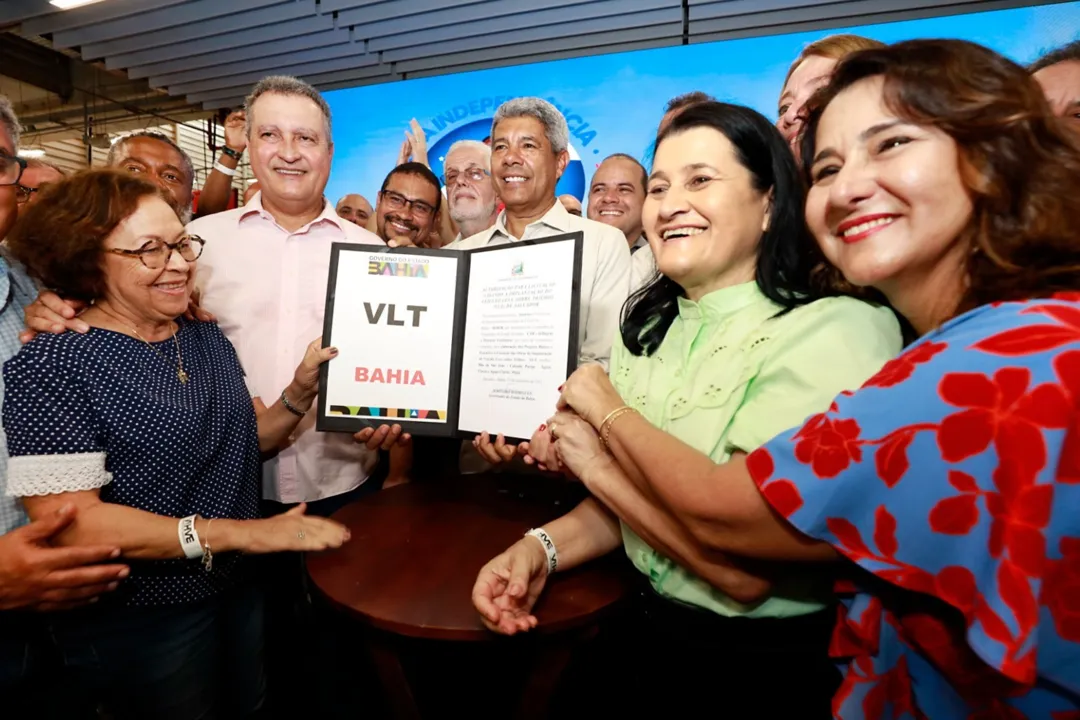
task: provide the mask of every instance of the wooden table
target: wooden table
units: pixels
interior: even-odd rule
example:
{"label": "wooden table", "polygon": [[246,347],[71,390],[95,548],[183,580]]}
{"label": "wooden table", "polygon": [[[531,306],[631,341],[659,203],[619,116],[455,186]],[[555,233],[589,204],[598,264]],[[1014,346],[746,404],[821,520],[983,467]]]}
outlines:
{"label": "wooden table", "polygon": [[[479,568],[522,536],[527,529],[544,525],[573,507],[560,480],[506,475],[480,475],[409,484],[381,491],[347,507],[332,516],[351,530],[351,541],[338,550],[308,557],[307,565],[313,584],[330,603],[372,629],[370,648],[396,718],[420,717],[395,644],[396,637],[465,642],[492,642],[500,637],[484,628],[470,598]],[[548,700],[576,645],[596,632],[596,620],[629,591],[630,581],[623,562],[614,557],[551,577],[534,611],[540,624],[528,634],[544,636],[519,706],[518,717],[545,717]]]}

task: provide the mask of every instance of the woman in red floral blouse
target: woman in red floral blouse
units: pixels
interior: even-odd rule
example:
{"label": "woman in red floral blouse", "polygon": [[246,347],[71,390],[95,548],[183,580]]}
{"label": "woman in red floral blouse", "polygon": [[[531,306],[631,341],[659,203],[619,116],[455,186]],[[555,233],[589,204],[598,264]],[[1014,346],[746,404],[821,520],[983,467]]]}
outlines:
{"label": "woman in red floral blouse", "polygon": [[1052,115],[1039,88],[1021,67],[983,47],[960,41],[921,40],[856,53],[842,62],[811,116],[801,149],[810,182],[806,218],[825,254],[850,283],[880,291],[921,337],[857,392],[840,395],[830,410],[746,456],[721,466],[630,412],[616,412],[624,405],[599,367],[582,367],[567,381],[558,413],[531,443],[530,452],[543,463],[560,463],[614,510],[648,497],[667,506],[699,540],[728,555],[767,561],[831,562],[842,607],[831,650],[847,674],[832,707],[837,718],[992,718],[1080,720],[1080,293],[1080,143]]}

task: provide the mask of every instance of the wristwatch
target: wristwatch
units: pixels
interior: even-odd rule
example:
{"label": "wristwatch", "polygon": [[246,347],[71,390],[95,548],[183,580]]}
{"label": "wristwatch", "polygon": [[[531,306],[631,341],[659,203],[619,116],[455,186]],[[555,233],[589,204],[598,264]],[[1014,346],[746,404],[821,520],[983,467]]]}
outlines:
{"label": "wristwatch", "polygon": [[229,156],[238,161],[240,160],[243,154],[243,151],[238,151],[231,148],[227,146],[222,146],[221,150],[224,154]]}

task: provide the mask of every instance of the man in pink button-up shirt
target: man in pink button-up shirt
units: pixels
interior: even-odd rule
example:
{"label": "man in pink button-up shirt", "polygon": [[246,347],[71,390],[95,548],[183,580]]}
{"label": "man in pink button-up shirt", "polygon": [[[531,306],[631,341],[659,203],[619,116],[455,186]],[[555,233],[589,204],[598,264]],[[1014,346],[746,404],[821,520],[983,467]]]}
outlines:
{"label": "man in pink button-up shirt", "polygon": [[[217,316],[219,324],[236,349],[254,395],[270,406],[291,380],[297,361],[310,341],[322,334],[331,246],[335,242],[383,245],[377,236],[339,217],[323,197],[332,158],[329,110],[321,96],[305,84],[291,78],[270,77],[256,85],[247,104],[250,161],[261,190],[243,207],[194,220],[187,229],[207,240],[197,275],[202,305]],[[263,498],[285,504],[316,501],[341,496],[361,486],[373,471],[379,456],[346,434],[315,432],[315,413],[310,413],[299,424],[288,445],[263,465]]]}

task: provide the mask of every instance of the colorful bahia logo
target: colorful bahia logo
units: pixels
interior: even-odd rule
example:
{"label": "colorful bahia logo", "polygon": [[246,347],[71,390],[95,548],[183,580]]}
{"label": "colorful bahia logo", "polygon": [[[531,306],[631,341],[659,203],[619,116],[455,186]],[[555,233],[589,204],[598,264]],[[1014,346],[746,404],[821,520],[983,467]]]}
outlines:
{"label": "colorful bahia logo", "polygon": [[[486,140],[490,135],[493,114],[499,105],[510,98],[504,95],[477,99],[465,104],[459,104],[430,119],[424,130],[430,142],[432,138],[439,137],[429,147],[429,161],[434,172],[439,176],[443,176],[443,160],[450,147],[459,140]],[[556,188],[556,195],[570,194],[584,201],[586,189],[586,181],[583,163],[575,144],[587,150],[598,134],[581,116],[563,106],[554,98],[546,98],[565,115],[570,130],[571,142],[568,149],[570,161]],[[591,148],[591,154],[598,155],[600,150]]]}

